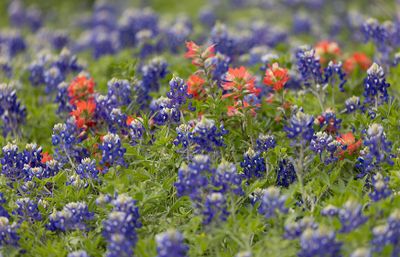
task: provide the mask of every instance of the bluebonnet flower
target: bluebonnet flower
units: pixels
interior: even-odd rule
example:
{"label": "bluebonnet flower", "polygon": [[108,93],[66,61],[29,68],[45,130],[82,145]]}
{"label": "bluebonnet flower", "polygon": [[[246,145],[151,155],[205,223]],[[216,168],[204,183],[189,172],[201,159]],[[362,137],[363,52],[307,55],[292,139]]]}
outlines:
{"label": "bluebonnet flower", "polygon": [[107,248],[106,257],[128,257],[133,256],[133,249],[137,241],[136,229],[141,227],[141,224],[139,220],[139,212],[135,200],[125,194],[117,195],[117,198],[112,201],[114,208],[108,215],[107,219],[103,221],[103,235],[107,242]]}
{"label": "bluebonnet flower", "polygon": [[78,62],[77,56],[72,54],[70,50],[67,48],[63,48],[60,53],[51,65],[57,67],[64,76],[68,75],[70,73],[77,73],[82,71],[83,70],[83,66]]}
{"label": "bluebonnet flower", "polygon": [[[325,164],[328,164],[334,162],[338,160],[337,154],[336,154],[339,149],[340,149],[341,143],[336,140],[330,135],[329,135],[325,132],[318,132],[316,133],[315,133],[310,143],[310,149],[314,152],[319,155],[320,159],[324,161]],[[329,155],[327,155],[323,153],[327,153]]]}
{"label": "bluebonnet flower", "polygon": [[174,123],[178,123],[180,121],[181,115],[180,111],[177,107],[172,107],[171,103],[171,99],[164,97],[160,97],[160,98],[153,100],[150,105],[150,108],[152,112],[153,116],[153,122],[157,125],[164,125],[168,122]]}
{"label": "bluebonnet flower", "polygon": [[89,257],[89,256],[86,251],[82,250],[78,250],[78,251],[71,252],[66,256],[69,257]]}
{"label": "bluebonnet flower", "polygon": [[321,127],[321,128],[324,127],[326,132],[332,134],[336,134],[339,129],[340,129],[342,120],[337,118],[335,113],[333,110],[329,109],[326,110],[326,111],[315,120],[315,123]]}
{"label": "bluebonnet flower", "polygon": [[58,67],[52,67],[47,70],[45,70],[43,75],[44,77],[44,82],[46,86],[45,91],[48,94],[54,92],[59,84],[64,81],[65,77]]}
{"label": "bluebonnet flower", "polygon": [[285,238],[291,240],[293,240],[300,237],[305,230],[308,229],[314,230],[318,228],[318,226],[311,217],[305,217],[300,220],[296,222],[288,222],[284,227],[285,232],[284,237]]}
{"label": "bluebonnet flower", "polygon": [[35,221],[39,221],[42,219],[42,215],[39,211],[37,203],[36,203],[32,200],[28,198],[20,198],[16,200],[16,203],[17,207],[13,212],[14,215],[17,215],[21,222],[25,220],[26,221],[31,222]]}
{"label": "bluebonnet flower", "polygon": [[322,228],[315,230],[308,228],[302,234],[300,238],[300,243],[301,249],[297,256],[302,257],[311,257],[315,256],[334,257],[338,257],[342,256],[340,253],[342,243],[338,242],[335,237],[335,233]]}
{"label": "bluebonnet flower", "polygon": [[300,136],[299,142],[303,144],[311,140],[313,136],[314,132],[313,126],[314,122],[314,118],[310,115],[304,113],[304,112],[300,110],[298,111],[292,115],[289,121],[289,124],[284,127],[284,129],[287,133],[287,137],[291,139],[296,139]]}
{"label": "bluebonnet flower", "polygon": [[189,247],[184,243],[184,239],[183,235],[179,232],[175,230],[169,230],[165,232],[160,234],[156,234],[157,252],[157,257],[184,257],[188,256],[188,251]]}
{"label": "bluebonnet flower", "polygon": [[229,133],[221,124],[218,130],[214,120],[208,119],[203,116],[199,122],[197,122],[193,129],[192,135],[193,141],[195,145],[195,152],[209,152],[214,151],[217,147],[221,147],[225,146],[224,140],[223,136]]}
{"label": "bluebonnet flower", "polygon": [[237,171],[236,167],[233,163],[225,162],[227,161],[222,161],[217,168],[215,174],[212,179],[213,185],[218,188],[219,188],[218,192],[224,193],[232,191],[234,193],[239,195],[243,194],[243,191],[241,186],[242,180],[241,176],[237,173]]}
{"label": "bluebonnet flower", "polygon": [[60,171],[61,167],[60,163],[56,160],[50,160],[43,163],[34,167],[28,166],[30,165],[25,165],[24,170],[26,170],[27,176],[28,174],[27,180],[32,180],[34,176],[40,179],[54,177]]}
{"label": "bluebonnet flower", "polygon": [[57,114],[68,113],[69,113],[73,110],[72,106],[69,102],[68,89],[68,84],[64,82],[61,82],[57,87],[57,94],[55,99],[54,102],[58,104]]}
{"label": "bluebonnet flower", "polygon": [[139,117],[135,118],[132,118],[130,121],[128,117],[127,123],[129,136],[131,145],[135,145],[139,142],[138,141],[142,140],[145,129],[143,123],[143,119]]}
{"label": "bluebonnet flower", "polygon": [[8,58],[4,56],[0,56],[0,69],[6,78],[10,79],[12,77],[13,73],[13,69],[11,63],[11,62]]}
{"label": "bluebonnet flower", "polygon": [[92,159],[88,158],[84,158],[81,162],[77,167],[76,169],[76,173],[80,176],[81,179],[89,179],[87,178],[94,179],[98,179],[99,171],[96,166],[96,161]]}
{"label": "bluebonnet flower", "polygon": [[108,100],[112,102],[114,107],[126,106],[130,104],[132,100],[131,98],[132,93],[132,89],[130,84],[128,80],[113,78],[107,83],[108,88],[108,92],[107,94]]}
{"label": "bluebonnet flower", "polygon": [[225,73],[227,72],[229,68],[229,64],[231,63],[231,58],[226,55],[222,54],[218,52],[213,56],[209,57],[206,61],[206,67],[212,67],[212,79],[216,81],[218,86],[222,88],[222,81],[223,83]]}
{"label": "bluebonnet flower", "polygon": [[365,96],[365,103],[375,107],[388,101],[389,99],[387,88],[390,87],[390,84],[386,82],[385,73],[382,67],[376,63],[373,63],[367,71],[367,76],[364,80],[364,91],[363,95]]}
{"label": "bluebonnet flower", "polygon": [[258,210],[258,212],[268,219],[275,217],[277,212],[285,213],[289,210],[285,207],[285,203],[287,199],[287,197],[281,194],[278,188],[271,186],[264,191],[261,200]]}
{"label": "bluebonnet flower", "polygon": [[33,86],[37,86],[45,83],[44,73],[45,71],[45,66],[44,62],[40,61],[35,61],[29,65],[28,69],[30,74],[29,75],[29,80]]}
{"label": "bluebonnet flower", "polygon": [[185,195],[189,196],[193,200],[197,200],[201,199],[201,195],[208,183],[207,175],[214,173],[211,163],[210,158],[206,155],[195,155],[192,159],[188,166],[184,162],[178,171],[178,179],[175,185],[177,191],[177,195],[181,197]]}
{"label": "bluebonnet flower", "polygon": [[302,47],[296,51],[296,55],[297,63],[297,67],[302,77],[303,82],[305,86],[309,86],[313,84],[320,84],[323,82],[323,78],[321,70],[321,64],[319,58],[315,56],[315,50],[308,47]]}
{"label": "bluebonnet flower", "polygon": [[119,40],[121,43],[122,47],[127,47],[132,46],[136,44],[136,34],[140,31],[145,29],[150,31],[155,34],[157,34],[159,29],[158,26],[158,16],[150,9],[135,10],[133,9],[127,9],[122,15],[118,25]]}
{"label": "bluebonnet flower", "polygon": [[110,133],[116,133],[121,132],[122,135],[127,134],[127,126],[128,126],[126,121],[127,121],[128,116],[122,112],[120,108],[113,108],[109,114],[108,119],[107,121],[109,126],[108,128]]}
{"label": "bluebonnet flower", "polygon": [[2,44],[7,50],[9,56],[12,57],[26,50],[27,46],[25,41],[20,32],[16,30],[10,30],[6,31],[0,32],[0,44]]}
{"label": "bluebonnet flower", "polygon": [[62,231],[81,230],[86,230],[88,227],[88,222],[93,219],[94,213],[90,212],[86,203],[82,202],[72,202],[65,205],[61,211],[54,210],[52,214],[50,214],[49,218],[49,222],[47,228],[52,231],[56,231],[58,230]]}
{"label": "bluebonnet flower", "polygon": [[21,171],[24,166],[24,162],[22,156],[23,155],[17,151],[19,151],[18,146],[9,142],[2,149],[3,157],[1,158],[2,170],[2,174],[6,176],[8,178],[12,180],[17,180],[23,178],[25,174],[24,175]]}
{"label": "bluebonnet flower", "polygon": [[80,189],[87,188],[89,184],[86,180],[82,179],[81,180],[81,176],[75,173],[69,176],[68,176],[67,180],[65,184],[68,186],[73,186],[74,188],[79,190]]}
{"label": "bluebonnet flower", "polygon": [[372,123],[367,130],[363,142],[366,147],[366,149],[360,153],[363,155],[357,159],[356,168],[360,173],[357,177],[362,177],[369,173],[374,169],[378,167],[380,163],[386,162],[390,165],[393,165],[392,154],[391,155],[392,142],[388,141],[384,132],[382,125],[376,123]]}
{"label": "bluebonnet flower", "polygon": [[186,19],[180,20],[179,19],[165,29],[164,33],[165,35],[165,41],[164,43],[167,47],[172,53],[177,53],[182,46],[187,41],[189,36],[192,31],[192,26]]}
{"label": "bluebonnet flower", "polygon": [[346,99],[345,103],[346,109],[346,113],[352,113],[356,111],[357,110],[361,109],[360,98],[357,96],[353,96],[347,99]]}
{"label": "bluebonnet flower", "polygon": [[372,250],[375,252],[381,253],[384,247],[388,245],[393,245],[392,256],[396,256],[398,252],[400,245],[400,209],[395,209],[389,217],[386,224],[377,226],[378,227],[373,228],[372,235],[373,233],[373,238],[371,242],[372,246]]}
{"label": "bluebonnet flower", "polygon": [[21,105],[21,104],[16,95],[16,91],[13,87],[13,85],[9,84],[2,83],[0,86],[0,115],[2,123],[1,125],[3,137],[7,137],[8,134],[11,134],[12,136],[16,136],[20,134],[20,125],[24,124],[26,119],[26,115],[27,115],[25,106]]}
{"label": "bluebonnet flower", "polygon": [[288,160],[284,159],[280,161],[276,171],[277,175],[276,184],[277,186],[286,187],[287,187],[296,181],[297,177],[295,168],[293,164]]}
{"label": "bluebonnet flower", "polygon": [[10,216],[8,212],[2,205],[5,203],[6,203],[6,198],[5,200],[4,195],[1,191],[0,194],[0,217],[3,217],[10,218]]}
{"label": "bluebonnet flower", "polygon": [[9,219],[6,217],[0,217],[0,246],[18,246],[18,242],[20,238],[17,233],[17,231],[16,231],[18,227],[16,223],[11,224],[9,223]]}
{"label": "bluebonnet flower", "polygon": [[201,23],[208,27],[213,27],[216,21],[216,16],[213,10],[209,8],[204,8],[199,11],[198,17]]}
{"label": "bluebonnet flower", "polygon": [[212,29],[210,35],[210,39],[212,44],[215,44],[215,48],[216,52],[232,57],[234,53],[234,40],[228,33],[226,25],[220,23],[216,23],[214,27]]}
{"label": "bluebonnet flower", "polygon": [[339,211],[339,208],[338,208],[334,206],[329,204],[330,205],[328,205],[322,209],[321,214],[321,215],[330,217],[334,217],[334,216],[338,215]]}
{"label": "bluebonnet flower", "polygon": [[225,221],[229,214],[228,210],[227,212],[227,207],[226,200],[223,194],[218,192],[213,192],[209,194],[208,194],[205,201],[203,214],[204,218],[203,223],[207,225],[208,224],[209,224],[217,219],[222,220],[220,221]]}
{"label": "bluebonnet flower", "polygon": [[181,144],[183,148],[188,148],[189,146],[193,141],[194,136],[192,130],[193,130],[193,126],[189,124],[182,124],[180,125],[176,128],[177,136],[173,143],[177,146]]}
{"label": "bluebonnet flower", "polygon": [[359,248],[357,249],[353,252],[352,253],[350,256],[351,257],[372,257],[372,254],[370,249],[366,248]]}
{"label": "bluebonnet flower", "polygon": [[301,15],[295,14],[297,15],[294,15],[292,23],[292,30],[294,34],[306,34],[311,32],[312,27],[312,23],[309,17],[304,16],[306,15]]}
{"label": "bluebonnet flower", "polygon": [[362,206],[355,201],[351,200],[349,200],[344,204],[343,208],[339,209],[338,216],[342,226],[340,230],[341,233],[349,233],[363,224],[368,220],[368,217],[364,216],[362,213]]}
{"label": "bluebonnet flower", "polygon": [[[167,96],[171,101],[170,100],[170,105],[177,108],[185,104],[188,100],[192,98],[192,95],[188,93],[187,85],[184,80],[178,77],[173,77],[169,83],[170,87],[170,91],[168,93],[167,91]],[[189,109],[192,110],[191,107],[191,103],[189,103]]]}
{"label": "bluebonnet flower", "polygon": [[12,1],[8,7],[8,14],[10,22],[13,26],[18,27],[24,27],[24,26],[28,27],[34,32],[38,30],[42,25],[42,17],[41,12],[37,9],[33,7],[25,8],[22,3],[21,1]]}
{"label": "bluebonnet flower", "polygon": [[78,146],[82,139],[79,136],[79,131],[75,124],[74,118],[69,118],[66,123],[59,123],[53,126],[52,143],[55,148],[54,149],[55,153],[54,154],[55,159],[64,164],[64,163],[71,162],[75,160],[79,162],[88,155],[87,150]]}
{"label": "bluebonnet flower", "polygon": [[111,196],[108,194],[104,194],[100,193],[100,194],[96,199],[96,205],[101,206],[101,207],[105,205],[106,204],[111,203],[112,199],[113,200]]}
{"label": "bluebonnet flower", "polygon": [[160,57],[155,57],[152,59],[145,65],[140,69],[140,71],[142,75],[142,80],[143,88],[144,88],[146,92],[157,91],[159,90],[160,84],[160,79],[164,78],[168,73],[168,64],[165,59],[164,59]]}
{"label": "bluebonnet flower", "polygon": [[257,146],[257,150],[261,151],[262,152],[266,152],[271,149],[275,148],[276,144],[276,140],[274,136],[272,135],[268,135],[260,134],[256,141]]}
{"label": "bluebonnet flower", "polygon": [[243,173],[244,178],[249,179],[250,179],[254,177],[259,178],[263,176],[266,172],[266,166],[265,159],[261,156],[259,152],[255,152],[254,150],[250,148],[244,155],[244,159],[240,164],[243,169]]}
{"label": "bluebonnet flower", "polygon": [[344,92],[344,86],[347,81],[346,78],[346,74],[342,69],[342,64],[341,62],[337,63],[335,63],[332,61],[330,61],[328,65],[324,70],[324,83],[330,83],[332,86],[332,88],[335,84],[336,83],[335,78],[335,74],[336,74],[340,81],[338,86],[341,92]]}
{"label": "bluebonnet flower", "polygon": [[100,164],[105,164],[108,166],[118,165],[125,166],[127,165],[124,160],[124,155],[126,151],[126,150],[122,145],[120,138],[117,134],[108,133],[108,134],[103,137],[103,142],[100,144],[99,149],[100,150],[102,154],[102,158],[100,162]]}
{"label": "bluebonnet flower", "polygon": [[373,176],[372,177],[372,185],[373,189],[369,195],[372,200],[376,202],[386,198],[390,196],[392,194],[392,190],[390,189],[388,185],[389,183],[390,177],[383,177],[382,173],[378,173]]}

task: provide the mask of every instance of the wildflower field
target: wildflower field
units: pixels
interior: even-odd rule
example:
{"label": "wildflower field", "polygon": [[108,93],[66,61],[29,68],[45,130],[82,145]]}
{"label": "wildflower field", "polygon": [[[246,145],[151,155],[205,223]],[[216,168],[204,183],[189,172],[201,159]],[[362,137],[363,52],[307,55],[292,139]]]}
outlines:
{"label": "wildflower field", "polygon": [[0,5],[0,128],[0,256],[137,257],[400,257],[400,1],[386,0],[187,0],[119,0],[111,1],[73,0],[65,1],[1,0]]}

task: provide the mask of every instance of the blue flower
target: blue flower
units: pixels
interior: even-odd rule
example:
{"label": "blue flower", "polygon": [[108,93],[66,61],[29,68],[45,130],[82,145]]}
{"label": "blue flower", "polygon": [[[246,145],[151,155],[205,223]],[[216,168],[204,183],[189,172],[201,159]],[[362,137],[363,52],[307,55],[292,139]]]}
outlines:
{"label": "blue flower", "polygon": [[256,141],[257,146],[257,150],[261,151],[262,152],[266,152],[271,149],[275,148],[276,144],[276,141],[274,136],[272,135],[268,135],[260,134]]}
{"label": "blue flower", "polygon": [[96,161],[89,158],[83,158],[81,162],[76,169],[76,173],[79,175],[81,179],[88,179],[88,178],[97,180],[98,178],[99,171],[96,166]]}
{"label": "blue flower", "polygon": [[48,95],[49,94],[57,90],[58,85],[65,80],[65,77],[58,67],[54,66],[44,71],[44,82],[46,86],[45,91]]}
{"label": "blue flower", "polygon": [[175,185],[179,197],[186,195],[189,196],[192,200],[197,201],[201,200],[201,195],[204,190],[208,184],[207,175],[214,173],[211,163],[210,158],[206,155],[195,155],[189,165],[183,163],[178,171],[178,179]]}
{"label": "blue flower", "polygon": [[70,113],[73,109],[70,103],[69,102],[70,99],[69,98],[67,88],[68,90],[68,84],[64,82],[61,82],[57,87],[57,94],[54,102],[58,104],[57,114],[66,113]]}
{"label": "blue flower", "polygon": [[374,62],[367,71],[367,76],[364,80],[364,93],[365,99],[364,103],[373,107],[380,105],[388,101],[389,99],[387,88],[390,87],[390,84],[386,82],[385,74],[383,68],[379,65]]}
{"label": "blue flower", "polygon": [[310,115],[304,113],[304,112],[300,110],[293,114],[289,121],[289,124],[284,127],[285,132],[287,133],[287,137],[291,139],[296,139],[300,136],[299,142],[303,144],[311,140],[313,136],[314,132],[313,126],[314,122],[314,118]]}
{"label": "blue flower", "polygon": [[236,194],[241,195],[243,194],[242,185],[241,187],[242,182],[242,178],[241,177],[237,172],[236,166],[232,163],[226,162],[227,161],[222,161],[217,168],[215,174],[212,179],[213,185],[219,189],[218,191],[222,193],[228,193],[232,192]]}
{"label": "blue flower", "polygon": [[16,200],[16,203],[17,207],[13,212],[13,214],[19,216],[19,218],[21,222],[25,220],[26,221],[31,222],[35,221],[39,221],[42,219],[42,215],[39,211],[37,203],[36,203],[32,200],[28,198],[20,198]]}
{"label": "blue flower", "polygon": [[284,238],[291,240],[293,240],[299,238],[306,229],[309,229],[314,230],[318,228],[318,226],[311,217],[305,217],[300,220],[296,222],[290,222],[285,225],[284,228],[285,231]]}
{"label": "blue flower", "polygon": [[168,64],[163,58],[159,57],[155,57],[148,62],[148,64],[144,65],[140,70],[140,71],[142,75],[142,85],[145,90],[146,93],[153,91],[158,91],[160,87],[160,79],[164,78],[168,73]]}
{"label": "blue flower", "polygon": [[297,63],[297,67],[302,77],[303,82],[305,86],[309,86],[313,83],[316,84],[320,84],[323,82],[323,78],[321,70],[321,64],[319,58],[315,56],[315,50],[305,46],[298,49],[296,55]]}
{"label": "blue flower", "polygon": [[400,209],[395,209],[389,217],[386,224],[377,226],[378,227],[373,228],[372,235],[373,233],[373,238],[371,242],[372,246],[372,250],[375,252],[381,253],[383,249],[386,245],[393,245],[392,256],[396,256],[398,252],[400,245]]}
{"label": "blue flower", "polygon": [[113,78],[107,83],[108,88],[108,92],[107,94],[108,100],[112,102],[113,106],[113,107],[117,107],[126,106],[130,104],[132,100],[131,98],[132,96],[132,89],[130,84],[128,80]]}
{"label": "blue flower", "polygon": [[88,227],[88,222],[93,219],[94,213],[90,212],[86,203],[82,202],[72,202],[65,205],[61,211],[54,210],[52,214],[50,214],[49,218],[49,222],[47,226],[49,230],[54,231],[61,230],[59,231],[82,230],[86,230]]}
{"label": "blue flower", "polygon": [[373,176],[372,177],[372,187],[373,187],[372,191],[369,195],[372,200],[376,202],[386,198],[390,196],[392,194],[392,190],[390,189],[388,185],[389,183],[390,177],[383,177],[381,173],[378,173]]}
{"label": "blue flower", "polygon": [[297,180],[297,175],[294,166],[289,160],[285,159],[284,159],[280,161],[278,167],[276,171],[277,175],[276,184],[278,186],[284,187],[288,187]]}
{"label": "blue flower", "polygon": [[344,92],[344,86],[347,81],[346,78],[346,74],[342,69],[342,64],[341,62],[337,63],[330,61],[328,65],[324,70],[324,83],[330,83],[332,86],[332,88],[335,84],[336,83],[335,78],[335,73],[339,79],[339,88],[341,92]]}
{"label": "blue flower", "polygon": [[195,146],[195,152],[209,152],[214,151],[217,147],[221,147],[225,146],[225,144],[223,136],[229,133],[221,124],[218,130],[214,120],[208,119],[203,116],[199,122],[197,122],[193,129],[191,137]]}
{"label": "blue flower", "polygon": [[362,206],[356,202],[351,200],[349,200],[344,204],[343,208],[339,209],[338,214],[339,219],[342,225],[341,229],[340,230],[341,233],[348,233],[354,230],[365,223],[368,219],[367,217],[362,214]]}
{"label": "blue flower", "polygon": [[[178,77],[173,77],[169,83],[170,87],[170,91],[168,92],[167,93],[167,97],[171,100],[170,103],[171,107],[175,107],[178,108],[186,103],[189,98],[190,100],[193,96],[192,95],[188,93],[188,89],[187,85],[184,80]],[[190,102],[189,104],[189,110],[190,108]]]}
{"label": "blue flower", "polygon": [[341,148],[338,148],[342,145],[336,140],[334,140],[332,136],[324,132],[319,132],[315,133],[310,143],[310,149],[314,152],[319,155],[320,159],[324,161],[325,164],[328,164],[334,162],[338,160],[337,153],[336,155],[337,151]]}
{"label": "blue flower", "polygon": [[203,213],[204,219],[202,223],[206,225],[209,224],[217,219],[222,220],[220,221],[225,221],[229,214],[228,210],[227,212],[227,207],[226,200],[223,194],[218,192],[213,192],[209,194],[208,194],[205,201]]}
{"label": "blue flower", "polygon": [[262,191],[264,192],[263,193],[258,210],[258,212],[266,218],[269,219],[275,217],[277,212],[285,213],[289,210],[285,207],[285,203],[287,199],[287,197],[281,194],[278,188],[272,186]]}
{"label": "blue flower", "polygon": [[356,111],[357,110],[361,109],[360,98],[356,96],[353,96],[345,100],[346,112],[347,113],[352,113]]}
{"label": "blue flower", "polygon": [[16,229],[17,231],[18,226],[15,224],[10,224],[8,218],[6,217],[0,217],[0,246],[19,246],[18,242],[20,238],[18,235]]}
{"label": "blue flower", "polygon": [[183,235],[179,232],[175,230],[169,230],[165,232],[157,235],[156,234],[157,252],[157,257],[185,257],[187,256],[189,247],[184,243],[184,239]]}
{"label": "blue flower", "polygon": [[112,201],[113,209],[108,215],[107,219],[103,221],[103,235],[107,242],[107,248],[106,257],[113,257],[124,256],[128,257],[133,256],[133,249],[137,241],[136,229],[141,227],[141,224],[139,220],[139,212],[135,200],[124,194],[119,195]]}
{"label": "blue flower", "polygon": [[99,149],[100,150],[102,154],[102,158],[100,162],[100,164],[105,164],[109,166],[117,165],[126,166],[127,166],[126,162],[124,160],[124,155],[126,151],[126,149],[122,146],[120,138],[117,134],[108,133],[108,134],[103,137],[103,142],[100,144]]}
{"label": "blue flower", "polygon": [[315,230],[308,228],[302,234],[300,238],[300,243],[301,249],[297,256],[302,257],[314,257],[318,256],[331,257],[341,257],[342,255],[340,254],[342,243],[336,241],[335,233],[322,228]]}
{"label": "blue flower", "polygon": [[11,136],[15,136],[20,135],[20,125],[24,124],[27,116],[26,110],[25,106],[21,105],[21,104],[16,95],[16,91],[11,84],[2,83],[0,86],[0,117],[2,122],[1,126],[3,137],[7,137],[8,134],[11,134]]}
{"label": "blue flower", "polygon": [[128,125],[128,131],[131,145],[135,145],[139,142],[138,141],[142,140],[145,129],[143,123],[143,119],[141,118],[134,118]]}
{"label": "blue flower", "polygon": [[244,159],[240,164],[243,169],[243,175],[246,179],[250,179],[254,177],[259,178],[263,176],[266,172],[266,166],[265,159],[261,156],[259,152],[255,152],[253,149],[249,149],[244,155]]}

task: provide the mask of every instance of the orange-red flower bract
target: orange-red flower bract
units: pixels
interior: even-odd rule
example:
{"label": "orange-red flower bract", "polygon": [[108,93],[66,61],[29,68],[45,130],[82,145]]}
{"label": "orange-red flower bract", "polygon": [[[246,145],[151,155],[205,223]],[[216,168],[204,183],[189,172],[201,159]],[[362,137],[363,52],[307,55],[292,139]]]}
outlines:
{"label": "orange-red flower bract", "polygon": [[78,75],[70,84],[68,88],[68,93],[70,100],[71,105],[75,105],[80,101],[87,101],[92,99],[93,98],[94,88],[95,84],[92,78],[89,78],[84,75]]}
{"label": "orange-red flower bract", "polygon": [[363,71],[366,71],[372,64],[372,62],[370,58],[365,54],[361,52],[355,52],[351,57],[347,58],[344,62],[343,67],[346,73],[352,73],[358,65]]}
{"label": "orange-red flower bract", "polygon": [[88,100],[90,101],[80,101],[76,103],[76,109],[74,110],[70,113],[75,119],[76,124],[78,128],[84,128],[91,127],[95,125],[94,116],[93,118],[96,107],[96,103],[92,100]]}
{"label": "orange-red flower bract", "polygon": [[41,155],[41,163],[45,164],[47,162],[53,159],[51,155],[47,152],[42,152]]}
{"label": "orange-red flower bract", "polygon": [[205,96],[206,93],[204,88],[203,88],[205,80],[199,76],[195,75],[191,75],[188,79],[187,81],[188,89],[188,93],[192,95],[193,95],[194,98],[199,99]]}
{"label": "orange-red flower bract", "polygon": [[336,42],[327,40],[323,40],[319,42],[318,42],[315,47],[315,51],[316,55],[320,58],[321,63],[324,64],[328,63],[331,60],[336,60],[336,59],[341,53],[339,46]]}
{"label": "orange-red flower bract", "polygon": [[225,91],[231,91],[221,96],[224,98],[230,98],[237,99],[249,94],[255,94],[257,97],[261,90],[255,87],[255,78],[247,71],[245,67],[241,66],[240,68],[229,68],[229,69],[226,75],[225,81],[222,86]]}
{"label": "orange-red flower bract", "polygon": [[345,149],[339,152],[339,155],[343,160],[345,153],[347,153],[350,155],[351,155],[357,151],[361,146],[362,145],[362,141],[361,139],[357,141],[356,140],[354,134],[351,132],[347,132],[349,133],[341,134],[337,139],[338,142],[342,144],[341,145],[346,147]]}
{"label": "orange-red flower bract", "polygon": [[184,56],[186,57],[184,58],[192,59],[192,64],[196,66],[204,66],[204,61],[209,58],[214,56],[215,48],[214,50],[214,45],[211,45],[207,47],[203,50],[202,48],[192,41],[188,42],[186,42],[187,51]]}
{"label": "orange-red flower bract", "polygon": [[289,79],[288,70],[284,68],[279,67],[279,63],[273,63],[273,65],[269,67],[266,71],[265,76],[263,81],[265,85],[273,87],[274,91],[279,91],[283,89],[284,85],[286,84]]}

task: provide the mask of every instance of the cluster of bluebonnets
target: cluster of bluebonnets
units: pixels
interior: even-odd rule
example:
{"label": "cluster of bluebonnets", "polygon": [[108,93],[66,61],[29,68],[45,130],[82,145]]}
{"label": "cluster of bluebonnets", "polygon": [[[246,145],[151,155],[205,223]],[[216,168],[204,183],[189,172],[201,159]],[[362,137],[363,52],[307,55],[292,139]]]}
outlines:
{"label": "cluster of bluebonnets", "polygon": [[[171,19],[148,8],[128,8],[106,1],[97,1],[86,14],[76,18],[71,28],[49,26],[44,11],[16,0],[7,4],[9,28],[0,30],[0,127],[2,134],[0,197],[0,254],[30,254],[28,227],[38,228],[38,241],[77,235],[89,241],[95,236],[96,247],[85,249],[84,244],[66,245],[64,249],[68,257],[96,256],[100,253],[108,257],[148,256],[144,248],[152,248],[151,253],[160,257],[206,256],[265,256],[257,244],[273,229],[299,257],[341,257],[400,256],[399,161],[399,141],[397,68],[400,58],[400,19],[395,14],[384,22],[347,9],[346,1],[329,2],[320,0],[277,1],[249,0],[206,1],[204,8],[190,11],[198,14],[196,20],[183,15]],[[199,238],[226,224],[240,220],[257,219],[262,222],[246,244],[239,243],[240,235],[216,239],[225,255],[206,249],[199,255],[194,235]],[[140,192],[132,185],[116,186],[115,181],[127,179],[134,172],[135,178],[152,180],[166,195],[160,210],[170,223],[168,229],[154,228],[153,220],[164,216],[150,212],[143,196],[151,192]],[[285,28],[260,20],[244,21],[232,26],[220,13],[225,7],[234,13],[243,8],[267,10],[273,8],[283,11],[284,6],[291,14],[291,25]],[[52,128],[44,141],[31,132],[30,126],[38,121],[37,111],[46,105],[52,119],[45,125]],[[309,18],[305,13],[333,5],[336,9],[327,20],[324,16]],[[181,229],[182,223],[198,218],[202,220],[192,229]],[[366,232],[370,234],[355,244],[346,244],[346,237],[357,237]],[[69,190],[77,191],[76,196],[58,201],[57,196]],[[150,237],[152,243],[136,252],[139,241]],[[94,67],[110,60],[115,61],[96,74]],[[312,38],[308,45],[300,44],[302,37]],[[102,86],[95,75],[106,77]],[[348,42],[340,42],[343,34],[348,37]],[[362,50],[355,52],[348,50],[361,46]],[[124,56],[136,61],[124,63]],[[353,192],[345,195],[345,188]],[[333,200],[333,194],[342,194]]]}

